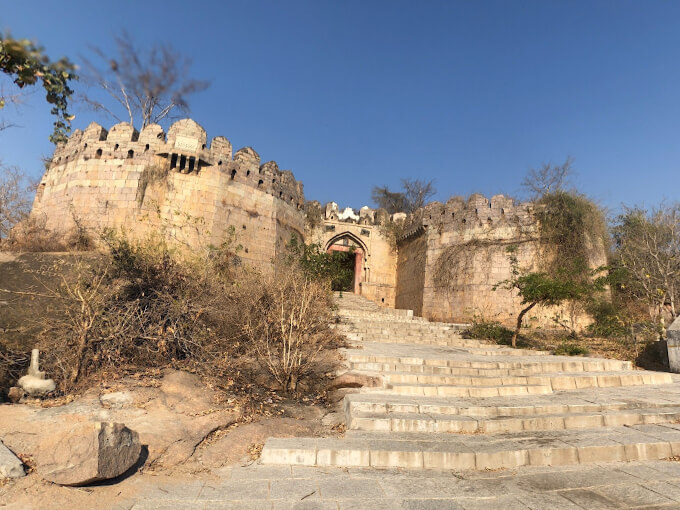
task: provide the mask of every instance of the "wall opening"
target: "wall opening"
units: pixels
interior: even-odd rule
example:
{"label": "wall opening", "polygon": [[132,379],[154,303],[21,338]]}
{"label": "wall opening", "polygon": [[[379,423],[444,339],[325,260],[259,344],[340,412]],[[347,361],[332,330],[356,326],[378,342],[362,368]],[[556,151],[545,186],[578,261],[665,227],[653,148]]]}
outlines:
{"label": "wall opening", "polygon": [[341,252],[333,255],[338,258],[339,266],[345,269],[345,275],[351,275],[351,278],[344,277],[341,281],[332,282],[333,290],[345,291],[361,294],[361,282],[368,281],[364,276],[364,270],[363,265],[367,253],[365,244],[356,236],[349,232],[344,232],[333,237],[326,243],[326,250],[329,252]]}
{"label": "wall opening", "polygon": [[172,154],[170,168],[172,169],[176,168],[177,164],[178,155],[176,154]]}
{"label": "wall opening", "polygon": [[98,148],[95,154],[95,157],[96,159],[100,159],[102,155],[102,149],[100,148],[99,150]]}
{"label": "wall opening", "polygon": [[188,170],[189,172],[193,172],[195,168],[195,161],[196,161],[194,157],[190,157],[189,160],[189,166]]}
{"label": "wall opening", "polygon": [[127,155],[127,159],[133,159],[134,155],[134,151],[132,150],[128,150]]}
{"label": "wall opening", "polygon": [[234,168],[231,172],[231,176],[230,179],[233,180],[234,180],[236,175],[237,175],[237,172]]}
{"label": "wall opening", "polygon": [[182,155],[180,158],[179,170],[180,172],[186,168],[186,164],[187,160],[186,156]]}

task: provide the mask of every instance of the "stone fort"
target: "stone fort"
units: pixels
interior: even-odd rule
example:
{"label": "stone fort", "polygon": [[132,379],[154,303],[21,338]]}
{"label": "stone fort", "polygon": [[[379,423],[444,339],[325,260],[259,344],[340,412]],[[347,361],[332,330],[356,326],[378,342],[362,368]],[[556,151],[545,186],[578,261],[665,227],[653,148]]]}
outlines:
{"label": "stone fort", "polygon": [[[64,233],[74,227],[76,222],[93,233],[107,227],[126,230],[132,236],[141,237],[154,232],[166,236],[170,241],[195,249],[201,244],[219,245],[235,233],[242,262],[267,271],[286,248],[292,234],[309,243],[319,243],[324,250],[352,251],[354,259],[354,284],[351,290],[386,307],[412,309],[416,315],[439,321],[467,322],[476,317],[512,324],[520,308],[520,298],[506,289],[493,290],[495,284],[512,275],[506,247],[516,244],[521,267],[532,267],[538,254],[537,224],[532,203],[519,203],[500,194],[489,199],[476,193],[467,199],[453,198],[444,204],[435,201],[410,215],[363,207],[358,212],[332,203],[305,202],[302,183],[296,181],[292,172],[280,169],[274,161],[264,163],[250,146],[233,152],[231,142],[219,135],[208,142],[205,130],[193,120],[185,119],[173,123],[166,134],[159,125],[149,125],[139,132],[125,122],[106,130],[94,122],[83,131],[76,130],[66,144],[59,145],[39,185],[31,215],[44,223],[47,229]],[[556,314],[566,316],[569,310],[539,310],[528,320],[543,324]],[[605,260],[604,246],[593,262],[597,266]],[[398,221],[400,228],[390,229]]]}

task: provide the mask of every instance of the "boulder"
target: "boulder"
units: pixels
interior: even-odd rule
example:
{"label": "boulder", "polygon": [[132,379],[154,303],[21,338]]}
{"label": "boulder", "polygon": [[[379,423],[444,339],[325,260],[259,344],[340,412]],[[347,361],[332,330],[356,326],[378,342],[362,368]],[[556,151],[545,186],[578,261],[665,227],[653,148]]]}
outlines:
{"label": "boulder", "polygon": [[330,391],[342,388],[378,387],[383,387],[383,382],[380,376],[357,372],[349,371],[337,377],[328,385],[327,390]]}
{"label": "boulder", "polygon": [[8,392],[8,398],[12,403],[16,403],[20,402],[23,397],[25,396],[25,392],[19,387],[11,387]]}
{"label": "boulder", "polygon": [[16,478],[25,476],[23,464],[19,458],[0,441],[0,479],[5,478]]}
{"label": "boulder", "polygon": [[138,434],[120,423],[95,422],[77,426],[69,431],[47,437],[41,444],[37,459],[38,471],[45,480],[61,485],[79,486],[120,476],[137,463],[142,452]]}

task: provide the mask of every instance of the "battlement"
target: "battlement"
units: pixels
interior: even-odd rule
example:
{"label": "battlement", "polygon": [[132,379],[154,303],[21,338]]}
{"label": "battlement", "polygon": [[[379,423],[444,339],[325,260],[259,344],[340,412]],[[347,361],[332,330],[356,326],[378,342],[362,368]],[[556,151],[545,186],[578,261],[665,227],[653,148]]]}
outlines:
{"label": "battlement", "polygon": [[406,226],[403,234],[399,240],[408,238],[424,230],[428,227],[435,227],[441,232],[473,233],[479,231],[488,231],[498,227],[515,227],[525,230],[537,222],[534,215],[535,204],[529,202],[521,203],[512,198],[501,194],[488,198],[480,194],[473,194],[466,200],[461,197],[452,197],[444,204],[437,202],[430,203],[405,218]]}
{"label": "battlement", "polygon": [[245,184],[301,209],[304,204],[303,184],[295,180],[292,171],[280,170],[275,161],[261,164],[259,154],[249,146],[232,153],[232,143],[226,138],[221,136],[214,137],[209,144],[205,130],[192,119],[183,119],[172,124],[166,134],[159,125],[153,124],[146,127],[140,132],[128,123],[119,123],[107,130],[96,123],[91,123],[84,131],[76,130],[66,143],[57,145],[48,172],[57,171],[61,167],[77,161],[101,160],[103,164],[111,164],[112,169],[122,166],[144,164],[165,166],[164,170],[193,175],[199,178],[202,171],[210,167],[228,176],[228,181],[236,181]]}

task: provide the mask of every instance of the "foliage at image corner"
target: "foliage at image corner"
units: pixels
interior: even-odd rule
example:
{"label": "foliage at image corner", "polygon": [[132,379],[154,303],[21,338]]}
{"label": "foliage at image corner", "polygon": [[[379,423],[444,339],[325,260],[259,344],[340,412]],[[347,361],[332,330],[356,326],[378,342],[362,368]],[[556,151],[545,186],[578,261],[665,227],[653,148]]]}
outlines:
{"label": "foliage at image corner", "polygon": [[[8,33],[0,33],[0,71],[10,76],[16,86],[22,88],[36,85],[39,81],[45,90],[47,102],[52,105],[51,114],[55,116],[54,129],[49,140],[55,144],[65,142],[71,129],[71,121],[75,117],[68,112],[69,102],[74,91],[70,88],[70,82],[78,79],[76,72],[76,66],[65,57],[53,62],[45,53],[44,49],[28,39],[13,39]],[[6,105],[4,99],[0,98],[0,110]]]}

